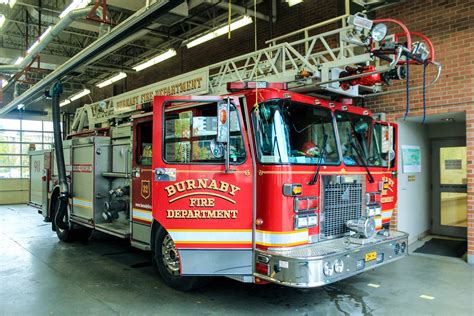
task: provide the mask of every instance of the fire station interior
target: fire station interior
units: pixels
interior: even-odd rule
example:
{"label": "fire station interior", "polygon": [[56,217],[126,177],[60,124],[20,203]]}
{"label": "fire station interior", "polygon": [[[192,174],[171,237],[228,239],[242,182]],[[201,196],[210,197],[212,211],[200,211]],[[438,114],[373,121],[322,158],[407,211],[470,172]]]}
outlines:
{"label": "fire station interior", "polygon": [[250,314],[399,315],[439,314],[474,315],[474,90],[472,86],[474,60],[468,49],[474,40],[474,3],[469,0],[435,1],[425,0],[0,0],[0,315],[73,314]]}

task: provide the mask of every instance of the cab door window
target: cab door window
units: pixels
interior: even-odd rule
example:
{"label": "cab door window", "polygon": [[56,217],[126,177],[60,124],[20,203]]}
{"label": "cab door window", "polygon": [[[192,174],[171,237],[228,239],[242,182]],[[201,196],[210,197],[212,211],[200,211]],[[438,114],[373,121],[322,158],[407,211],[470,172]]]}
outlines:
{"label": "cab door window", "polygon": [[[225,145],[221,143],[217,142],[217,130],[218,126],[217,103],[208,103],[196,105],[191,107],[187,106],[180,109],[169,109],[165,110],[164,119],[164,160],[168,163],[182,163],[221,164],[225,163]],[[234,164],[240,164],[244,162],[246,158],[245,148],[238,113],[235,106],[231,105],[230,112],[230,162]]]}
{"label": "cab door window", "polygon": [[144,166],[152,166],[152,121],[151,121],[144,122],[137,125],[137,150],[135,159],[136,159],[137,164]]}

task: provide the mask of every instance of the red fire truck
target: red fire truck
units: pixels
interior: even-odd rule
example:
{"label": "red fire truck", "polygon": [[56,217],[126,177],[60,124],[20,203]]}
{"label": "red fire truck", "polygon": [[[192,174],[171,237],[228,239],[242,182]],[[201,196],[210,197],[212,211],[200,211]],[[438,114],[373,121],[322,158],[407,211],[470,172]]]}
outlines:
{"label": "red fire truck", "polygon": [[[57,208],[59,195],[55,150],[31,153],[31,184],[43,194],[31,196],[31,204],[38,206],[46,221],[50,221],[60,240],[67,241],[88,237],[93,229],[128,240],[137,248],[151,251],[154,264],[165,283],[180,290],[189,290],[203,284],[206,276],[225,276],[245,282],[263,283],[270,282],[304,288],[325,285],[400,259],[407,255],[407,234],[390,229],[390,220],[397,203],[397,125],[376,119],[370,110],[352,105],[350,95],[378,92],[384,75],[396,79],[409,62],[424,64],[435,60],[413,53],[412,45],[402,44],[392,39],[383,49],[377,50],[371,40],[363,45],[373,48],[364,67],[359,64],[362,59],[350,54],[329,66],[300,71],[305,62],[291,63],[289,52],[281,62],[275,50],[290,50],[292,44],[274,45],[266,49],[164,82],[77,109],[71,132],[65,139],[63,149],[70,194],[67,212],[61,220],[70,224],[64,230],[58,226]],[[237,72],[244,79],[258,78],[258,67],[266,67],[284,77],[292,71],[293,81],[284,83],[246,80],[231,82]],[[383,70],[367,65],[377,55],[392,56]],[[356,25],[349,28],[362,39],[369,34]],[[353,67],[340,72],[344,60]],[[330,97],[321,98],[321,91],[330,91]],[[227,89],[226,93],[213,93],[223,86]],[[348,26],[336,34],[348,35]],[[315,61],[315,55],[300,56]],[[257,54],[268,56],[265,62]]]}

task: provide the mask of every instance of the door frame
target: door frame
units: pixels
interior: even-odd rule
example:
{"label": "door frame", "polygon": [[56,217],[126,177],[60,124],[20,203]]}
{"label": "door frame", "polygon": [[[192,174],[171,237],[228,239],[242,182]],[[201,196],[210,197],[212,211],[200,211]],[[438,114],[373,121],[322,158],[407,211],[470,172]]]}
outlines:
{"label": "door frame", "polygon": [[467,193],[467,184],[463,185],[440,185],[440,148],[449,147],[459,147],[466,146],[466,138],[447,138],[445,139],[435,139],[431,141],[432,159],[431,168],[432,166],[432,218],[431,233],[439,235],[444,235],[454,237],[466,238],[467,234],[467,227],[458,227],[445,225],[441,225],[441,192]]}

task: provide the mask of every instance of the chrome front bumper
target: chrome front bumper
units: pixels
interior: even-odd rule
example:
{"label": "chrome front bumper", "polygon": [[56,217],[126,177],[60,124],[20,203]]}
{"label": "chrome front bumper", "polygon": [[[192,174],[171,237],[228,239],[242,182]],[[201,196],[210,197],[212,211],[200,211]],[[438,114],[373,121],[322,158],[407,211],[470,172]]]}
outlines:
{"label": "chrome front bumper", "polygon": [[[397,231],[390,231],[388,236],[378,235],[370,240],[362,240],[346,237],[298,247],[284,248],[271,248],[266,251],[256,250],[256,263],[268,264],[268,274],[255,273],[254,277],[271,282],[293,287],[304,288],[316,287],[332,283],[405,257],[408,253],[408,234]],[[343,260],[344,265],[340,272],[333,271],[332,275],[326,275],[323,268],[326,263],[333,266],[337,259]]]}

